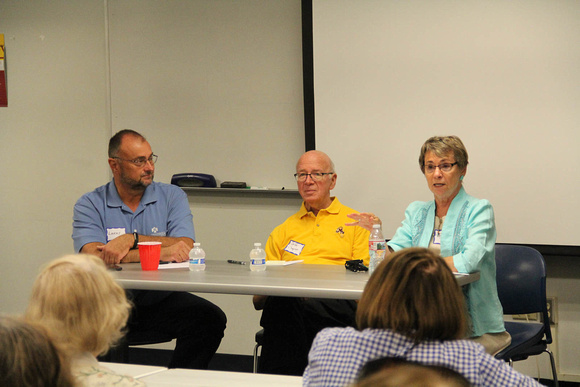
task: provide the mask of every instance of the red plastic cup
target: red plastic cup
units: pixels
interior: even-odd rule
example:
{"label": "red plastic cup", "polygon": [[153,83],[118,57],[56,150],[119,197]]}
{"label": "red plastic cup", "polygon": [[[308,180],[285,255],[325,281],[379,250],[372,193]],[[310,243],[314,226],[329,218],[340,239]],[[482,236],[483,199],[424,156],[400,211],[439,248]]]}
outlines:
{"label": "red plastic cup", "polygon": [[159,263],[160,259],[161,246],[161,242],[139,242],[138,246],[141,266],[142,270],[147,271],[158,270]]}

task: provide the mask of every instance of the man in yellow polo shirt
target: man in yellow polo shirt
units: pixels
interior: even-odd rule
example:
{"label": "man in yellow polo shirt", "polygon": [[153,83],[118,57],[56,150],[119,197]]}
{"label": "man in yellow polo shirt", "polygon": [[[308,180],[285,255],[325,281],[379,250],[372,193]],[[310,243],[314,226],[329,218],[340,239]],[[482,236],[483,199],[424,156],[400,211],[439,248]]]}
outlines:
{"label": "man in yellow polo shirt", "polygon": [[[357,211],[341,204],[337,198],[331,197],[330,192],[335,186],[337,178],[332,160],[325,153],[318,151],[309,151],[301,156],[296,166],[296,178],[299,192],[304,200],[299,211],[273,230],[266,245],[267,260],[303,260],[307,264],[334,264],[343,265],[347,260],[362,259],[368,265],[369,258],[368,247],[369,232],[361,227],[346,227],[346,223],[353,221],[346,216]],[[307,355],[316,333],[326,327],[343,326],[354,326],[355,322],[356,302],[348,300],[306,299],[265,296],[254,296],[254,305],[257,310],[263,309],[261,324],[264,328],[264,334],[260,364],[260,372],[293,375],[301,375],[308,363]]]}

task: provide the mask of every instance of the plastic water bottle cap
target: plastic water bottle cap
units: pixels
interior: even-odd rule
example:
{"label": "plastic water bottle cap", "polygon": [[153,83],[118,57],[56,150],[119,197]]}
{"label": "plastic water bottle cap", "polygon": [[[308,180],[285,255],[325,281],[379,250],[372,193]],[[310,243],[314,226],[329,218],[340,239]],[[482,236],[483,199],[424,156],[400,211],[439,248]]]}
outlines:
{"label": "plastic water bottle cap", "polygon": [[194,247],[198,247],[202,244],[200,243],[196,243],[198,242],[194,243]]}
{"label": "plastic water bottle cap", "polygon": [[381,228],[381,225],[379,224],[373,224],[373,228],[378,228],[376,229]]}
{"label": "plastic water bottle cap", "polygon": [[254,247],[261,247],[261,243],[254,243]]}

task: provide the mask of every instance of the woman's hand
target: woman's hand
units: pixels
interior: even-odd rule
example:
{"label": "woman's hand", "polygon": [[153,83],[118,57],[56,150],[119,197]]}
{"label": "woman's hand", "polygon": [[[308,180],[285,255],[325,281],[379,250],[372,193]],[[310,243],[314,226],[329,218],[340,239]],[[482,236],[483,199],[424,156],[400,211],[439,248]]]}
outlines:
{"label": "woman's hand", "polygon": [[356,221],[354,222],[344,224],[347,226],[359,226],[364,228],[369,231],[372,231],[373,224],[380,224],[382,227],[382,222],[379,217],[371,213],[353,213],[346,216]]}

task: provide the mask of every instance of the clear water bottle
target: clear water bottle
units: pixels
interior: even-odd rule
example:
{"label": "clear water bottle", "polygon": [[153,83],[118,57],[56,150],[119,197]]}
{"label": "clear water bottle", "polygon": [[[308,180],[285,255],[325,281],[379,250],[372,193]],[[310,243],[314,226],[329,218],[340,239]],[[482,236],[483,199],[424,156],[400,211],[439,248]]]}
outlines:
{"label": "clear water bottle", "polygon": [[251,271],[266,271],[266,255],[265,251],[261,247],[261,243],[254,243],[254,247],[251,251],[249,256],[250,260],[250,267]]}
{"label": "clear water bottle", "polygon": [[370,260],[369,269],[369,273],[372,273],[375,269],[383,260],[385,255],[386,247],[386,243],[382,233],[380,224],[374,224],[371,232],[369,238],[369,250]]}
{"label": "clear water bottle", "polygon": [[206,266],[205,263],[205,252],[201,247],[201,243],[194,243],[194,247],[190,250],[189,255],[189,267],[190,271],[204,271]]}

